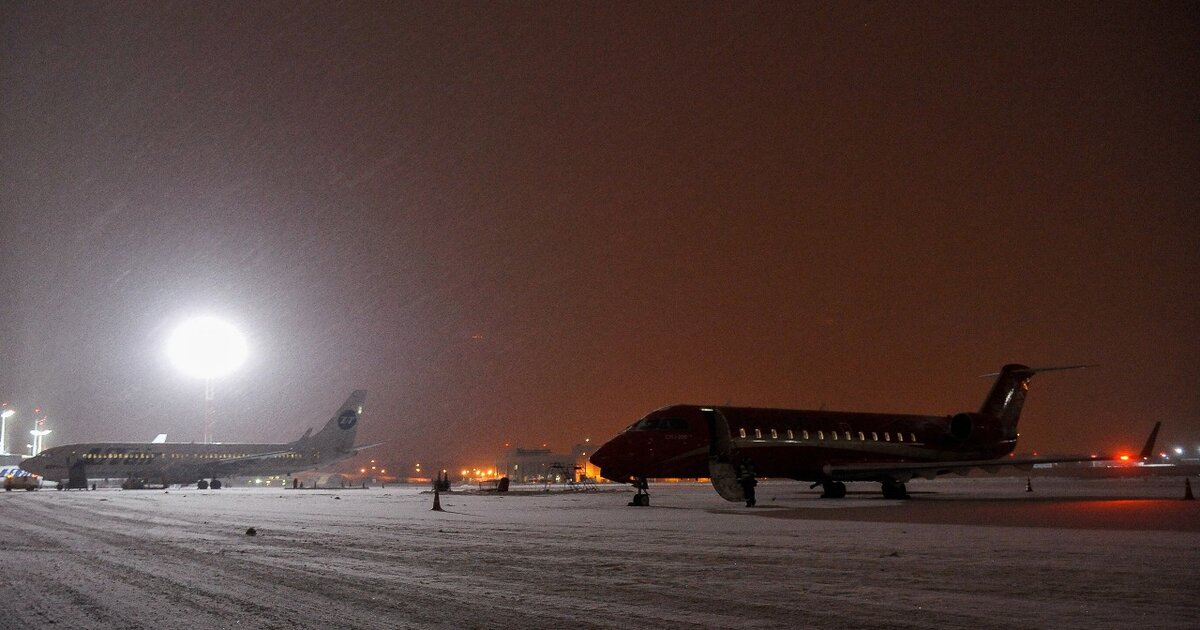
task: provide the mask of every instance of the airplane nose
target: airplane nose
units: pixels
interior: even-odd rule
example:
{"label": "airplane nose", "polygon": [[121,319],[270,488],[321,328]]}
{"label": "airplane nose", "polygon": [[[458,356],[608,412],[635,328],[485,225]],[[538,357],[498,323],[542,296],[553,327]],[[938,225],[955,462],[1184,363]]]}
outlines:
{"label": "airplane nose", "polygon": [[590,459],[591,463],[600,469],[600,475],[604,478],[611,480],[618,481],[624,480],[629,475],[624,475],[619,469],[618,463],[617,448],[614,444],[618,439],[615,439],[603,445],[593,453]]}
{"label": "airplane nose", "polygon": [[610,444],[605,444],[595,451],[589,458],[592,464],[602,469],[602,470],[612,461]]}
{"label": "airplane nose", "polygon": [[19,467],[23,470],[40,476],[44,476],[45,464],[45,458],[39,456],[24,460],[19,463]]}

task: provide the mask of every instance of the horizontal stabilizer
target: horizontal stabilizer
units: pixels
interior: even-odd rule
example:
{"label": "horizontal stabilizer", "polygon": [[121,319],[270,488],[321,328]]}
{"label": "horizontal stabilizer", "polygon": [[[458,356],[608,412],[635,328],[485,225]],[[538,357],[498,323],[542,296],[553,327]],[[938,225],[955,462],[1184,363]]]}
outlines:
{"label": "horizontal stabilizer", "polygon": [[[1023,367],[1012,371],[1011,373],[1020,375],[1031,376],[1037,373],[1044,372],[1068,370],[1079,369],[1094,367],[1098,367],[1098,364],[1085,364],[1081,365],[1061,366],[1054,367],[1034,368]],[[1000,372],[986,374],[980,375],[980,378],[993,377],[999,376],[1002,373]]]}

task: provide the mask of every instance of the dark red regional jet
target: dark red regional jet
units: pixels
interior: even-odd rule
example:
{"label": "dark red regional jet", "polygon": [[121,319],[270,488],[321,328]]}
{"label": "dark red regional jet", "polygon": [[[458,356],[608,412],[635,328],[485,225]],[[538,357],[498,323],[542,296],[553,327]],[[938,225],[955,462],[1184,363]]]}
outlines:
{"label": "dark red regional jet", "polygon": [[[790,478],[822,486],[825,498],[844,498],[847,480],[880,482],[885,498],[907,498],[905,483],[914,477],[931,479],[939,475],[979,468],[993,472],[1001,466],[1030,466],[1041,463],[1111,459],[1104,456],[1077,456],[1058,458],[1009,458],[1017,443],[1017,423],[1032,375],[1041,372],[1089,367],[1084,365],[1044,368],[1012,364],[1003,366],[979,411],[934,416],[713,406],[675,405],[653,411],[602,446],[590,458],[603,477],[613,481],[633,484],[637,491],[632,505],[649,505],[648,478],[710,478],[718,494],[729,501],[745,501],[736,468],[751,462],[758,477]],[[1147,455],[1157,432],[1156,426],[1142,455]]]}

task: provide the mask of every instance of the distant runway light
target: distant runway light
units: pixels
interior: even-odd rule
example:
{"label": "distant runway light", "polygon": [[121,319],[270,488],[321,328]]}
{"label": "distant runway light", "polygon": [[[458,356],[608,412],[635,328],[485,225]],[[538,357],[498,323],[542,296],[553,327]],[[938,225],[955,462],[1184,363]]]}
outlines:
{"label": "distant runway light", "polygon": [[217,378],[231,372],[243,363],[247,355],[247,347],[243,337],[230,323],[211,317],[201,317],[184,322],[174,331],[168,341],[167,348],[168,355],[174,364],[182,371],[192,376],[203,378]]}

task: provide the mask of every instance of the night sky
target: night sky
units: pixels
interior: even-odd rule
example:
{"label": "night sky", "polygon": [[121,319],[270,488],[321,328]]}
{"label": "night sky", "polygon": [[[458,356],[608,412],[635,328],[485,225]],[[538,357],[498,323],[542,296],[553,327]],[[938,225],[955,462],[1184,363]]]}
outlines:
{"label": "night sky", "polygon": [[1200,212],[1200,6],[1193,2],[1067,3],[107,3],[0,3],[0,397],[14,406],[21,445],[36,404],[49,415],[50,445],[95,440],[201,439],[204,384],[175,371],[164,355],[165,336],[183,319],[200,313],[224,316],[247,334],[251,359],[216,386],[218,440],[284,442],[325,421],[354,387],[372,390],[359,441],[389,441],[372,454],[409,461],[483,463],[505,443],[565,450],[586,438],[602,441],[651,409],[678,402],[941,414],[977,409],[1000,365],[1100,364],[1093,370],[1037,376],[1022,422],[1020,451],[1073,452],[1140,446],[1154,421],[1163,420],[1162,445],[1200,446]]}

